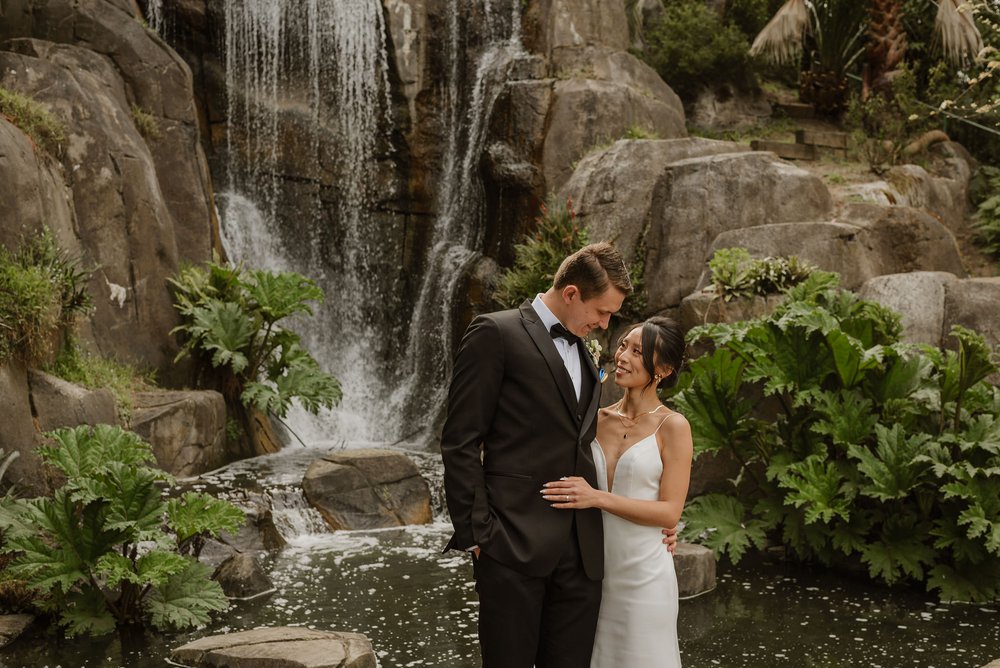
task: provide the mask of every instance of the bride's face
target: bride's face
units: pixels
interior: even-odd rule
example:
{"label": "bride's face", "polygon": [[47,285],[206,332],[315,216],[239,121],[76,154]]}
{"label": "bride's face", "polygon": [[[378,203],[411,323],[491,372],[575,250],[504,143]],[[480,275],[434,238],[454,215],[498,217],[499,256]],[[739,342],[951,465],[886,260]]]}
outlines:
{"label": "bride's face", "polygon": [[615,383],[623,388],[642,387],[648,385],[651,378],[643,363],[642,348],[642,329],[641,326],[632,329],[621,341],[614,355],[615,365]]}

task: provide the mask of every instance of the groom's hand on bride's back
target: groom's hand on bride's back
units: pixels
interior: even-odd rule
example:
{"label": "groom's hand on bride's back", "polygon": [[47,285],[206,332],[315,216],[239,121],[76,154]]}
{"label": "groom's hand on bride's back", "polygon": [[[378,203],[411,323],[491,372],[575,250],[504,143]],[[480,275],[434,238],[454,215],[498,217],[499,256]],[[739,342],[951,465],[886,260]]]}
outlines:
{"label": "groom's hand on bride's back", "polygon": [[667,546],[667,550],[672,554],[675,554],[677,542],[677,535],[678,529],[676,527],[669,529],[664,529],[660,532],[664,535],[662,542]]}

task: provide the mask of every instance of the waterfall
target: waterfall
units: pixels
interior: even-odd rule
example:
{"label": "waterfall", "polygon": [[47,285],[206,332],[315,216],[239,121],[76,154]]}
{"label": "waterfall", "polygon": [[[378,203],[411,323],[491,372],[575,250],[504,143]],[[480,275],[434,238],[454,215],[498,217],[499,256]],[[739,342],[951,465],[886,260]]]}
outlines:
{"label": "waterfall", "polygon": [[[464,61],[460,37],[471,31],[460,23],[462,0],[450,0],[449,86],[444,106],[449,115],[449,133],[444,172],[438,197],[439,213],[435,222],[425,272],[410,324],[405,360],[406,376],[394,395],[394,402],[402,407],[400,414],[407,424],[419,424],[425,431],[420,440],[429,439],[445,409],[452,351],[452,306],[461,280],[472,263],[477,260],[484,230],[482,183],[478,176],[478,164],[487,136],[488,123],[496,100],[505,85],[513,60],[523,54],[520,29],[520,0],[505,1],[506,11],[496,11],[489,0],[484,1],[481,8],[486,31],[481,53],[471,72],[462,72]],[[466,14],[466,21],[476,20]]]}
{"label": "waterfall", "polygon": [[163,0],[147,0],[146,7],[146,17],[150,28],[161,35],[164,35],[165,21],[163,7]]}
{"label": "waterfall", "polygon": [[[225,246],[233,259],[254,266],[293,270],[316,279],[328,297],[314,317],[294,323],[310,352],[344,384],[344,405],[316,420],[300,411],[291,415],[294,430],[311,444],[426,441],[444,404],[451,351],[451,304],[464,269],[477,258],[484,225],[482,187],[477,170],[493,105],[503,87],[513,58],[520,53],[520,0],[447,0],[446,74],[439,107],[447,130],[435,206],[437,211],[419,277],[403,277],[399,266],[402,253],[402,219],[378,200],[393,164],[391,98],[386,27],[380,0],[225,0],[225,51],[229,128],[227,144],[225,191],[219,200]],[[416,285],[414,303],[403,303],[401,286],[405,279]]]}

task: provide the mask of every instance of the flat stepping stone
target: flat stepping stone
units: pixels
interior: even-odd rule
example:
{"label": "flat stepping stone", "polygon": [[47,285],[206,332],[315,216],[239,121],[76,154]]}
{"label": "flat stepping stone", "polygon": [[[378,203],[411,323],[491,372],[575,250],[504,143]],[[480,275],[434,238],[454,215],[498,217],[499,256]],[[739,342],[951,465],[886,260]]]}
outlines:
{"label": "flat stepping stone", "polygon": [[786,103],[776,103],[773,108],[790,118],[815,118],[815,110],[813,105],[804,103],[795,103],[790,102]]}
{"label": "flat stepping stone", "polygon": [[841,149],[846,150],[849,145],[849,136],[847,133],[835,131],[817,131],[800,129],[795,131],[796,143],[812,145],[828,148]]}
{"label": "flat stepping stone", "polygon": [[177,665],[193,668],[217,668],[222,665],[231,668],[376,668],[376,658],[369,639],[362,634],[345,632],[321,631],[298,627],[273,627],[204,637],[173,650],[170,660]]}

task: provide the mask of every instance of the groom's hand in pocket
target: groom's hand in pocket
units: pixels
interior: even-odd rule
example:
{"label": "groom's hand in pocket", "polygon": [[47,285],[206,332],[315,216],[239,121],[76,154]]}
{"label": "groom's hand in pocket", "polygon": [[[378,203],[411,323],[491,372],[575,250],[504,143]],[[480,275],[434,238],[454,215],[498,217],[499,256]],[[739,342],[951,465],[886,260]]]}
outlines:
{"label": "groom's hand in pocket", "polygon": [[674,528],[664,529],[660,532],[664,535],[662,542],[666,545],[667,549],[671,554],[675,554],[676,550],[678,529],[675,526]]}

